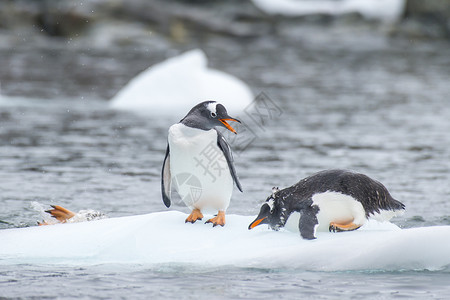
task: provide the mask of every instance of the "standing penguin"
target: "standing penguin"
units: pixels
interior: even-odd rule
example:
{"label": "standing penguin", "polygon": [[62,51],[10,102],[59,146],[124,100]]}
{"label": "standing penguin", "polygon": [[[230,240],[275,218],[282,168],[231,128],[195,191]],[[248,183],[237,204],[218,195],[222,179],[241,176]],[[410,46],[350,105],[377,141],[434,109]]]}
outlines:
{"label": "standing penguin", "polygon": [[229,205],[234,183],[242,193],[242,188],[235,170],[231,149],[224,137],[215,127],[220,126],[224,127],[237,135],[236,131],[226,122],[231,121],[241,122],[237,119],[229,116],[224,106],[214,101],[205,101],[193,107],[183,119],[169,128],[168,145],[162,169],[161,185],[163,202],[169,208],[171,204],[171,186],[173,185],[184,202],[192,211],[185,221],[193,223],[203,218],[202,210],[206,208],[216,209],[219,214],[205,223],[212,223],[214,227],[218,225],[225,226],[225,212]]}
{"label": "standing penguin", "polygon": [[302,237],[306,239],[315,239],[316,231],[348,231],[355,230],[364,225],[367,219],[371,218],[381,221],[386,221],[397,215],[402,214],[405,208],[403,204],[392,197],[384,185],[362,174],[344,170],[325,170],[303,179],[293,186],[281,190],[273,187],[272,194],[261,207],[260,212],[256,219],[249,226],[249,230],[261,224],[268,224],[272,229],[277,230],[284,226],[289,227],[296,226],[299,230]]}

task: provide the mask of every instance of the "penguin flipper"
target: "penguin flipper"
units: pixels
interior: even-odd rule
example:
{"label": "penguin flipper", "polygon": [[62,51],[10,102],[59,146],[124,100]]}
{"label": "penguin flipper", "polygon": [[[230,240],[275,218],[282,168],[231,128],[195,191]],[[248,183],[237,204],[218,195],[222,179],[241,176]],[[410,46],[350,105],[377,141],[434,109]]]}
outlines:
{"label": "penguin flipper", "polygon": [[166,207],[169,208],[171,204],[171,182],[170,161],[170,151],[169,146],[168,144],[167,148],[162,168],[161,181],[161,189],[163,201]]}
{"label": "penguin flipper", "polygon": [[301,214],[299,222],[299,228],[301,236],[305,239],[310,239],[308,240],[315,239],[316,224],[317,226],[318,224],[317,214],[319,211],[319,207],[316,205],[311,205],[301,210],[300,214]]}
{"label": "penguin flipper", "polygon": [[243,192],[242,187],[239,181],[239,179],[234,166],[234,162],[232,154],[231,149],[228,143],[220,132],[216,130],[218,136],[217,141],[218,146],[222,151],[227,161],[228,166],[232,177],[239,191]]}

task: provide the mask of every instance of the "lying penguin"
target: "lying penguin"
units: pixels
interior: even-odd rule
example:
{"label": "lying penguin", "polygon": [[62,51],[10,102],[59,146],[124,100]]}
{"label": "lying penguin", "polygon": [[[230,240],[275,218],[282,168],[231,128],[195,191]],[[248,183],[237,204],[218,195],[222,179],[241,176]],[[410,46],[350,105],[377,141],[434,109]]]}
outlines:
{"label": "lying penguin", "polygon": [[174,186],[183,201],[192,211],[185,221],[192,223],[203,218],[202,210],[208,208],[216,209],[218,212],[217,216],[206,221],[206,223],[212,223],[213,227],[218,225],[225,226],[225,212],[229,205],[234,183],[242,193],[242,188],[235,170],[231,149],[224,137],[215,127],[224,127],[236,134],[235,130],[229,125],[227,121],[241,122],[237,119],[229,116],[224,106],[214,101],[205,101],[193,107],[183,119],[169,128],[168,144],[162,168],[161,187],[163,202],[169,208],[171,204],[171,187]]}
{"label": "lying penguin", "polygon": [[392,197],[384,185],[362,174],[344,170],[325,170],[303,179],[293,186],[280,190],[274,187],[271,194],[263,204],[257,217],[247,228],[251,229],[261,224],[267,224],[274,230],[278,230],[283,227],[297,225],[303,239],[316,239],[316,231],[348,231],[355,230],[363,226],[369,217],[381,221],[389,221],[392,217],[402,214],[405,208],[403,204]]}

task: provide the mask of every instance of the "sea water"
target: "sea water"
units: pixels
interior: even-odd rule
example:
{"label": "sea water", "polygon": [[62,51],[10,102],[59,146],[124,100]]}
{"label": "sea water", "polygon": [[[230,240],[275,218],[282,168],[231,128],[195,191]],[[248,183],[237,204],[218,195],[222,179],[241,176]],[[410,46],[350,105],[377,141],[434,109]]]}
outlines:
{"label": "sea water", "polygon": [[[403,228],[450,224],[450,134],[450,107],[448,103],[449,47],[429,47],[387,46],[360,48],[344,51],[338,47],[316,49],[312,43],[299,50],[288,45],[275,48],[270,40],[263,44],[266,49],[255,54],[253,45],[238,46],[240,57],[227,55],[227,44],[222,50],[205,45],[214,66],[245,78],[255,92],[264,91],[279,109],[277,114],[261,123],[254,123],[245,113],[236,115],[248,121],[255,135],[242,141],[234,141],[236,168],[246,193],[235,192],[228,213],[244,215],[256,215],[262,202],[270,193],[273,186],[286,187],[319,170],[333,168],[344,168],[362,172],[384,183],[394,197],[406,204],[406,214],[392,221]],[[0,225],[2,229],[33,226],[41,219],[30,204],[33,200],[45,204],[58,204],[75,211],[89,208],[103,211],[111,217],[127,216],[166,210],[160,197],[160,170],[166,146],[167,128],[184,114],[168,118],[156,115],[147,116],[110,109],[107,101],[85,96],[82,86],[68,85],[69,93],[48,97],[36,97],[29,99],[5,97],[0,98]],[[450,297],[448,266],[435,270],[410,270],[308,271],[300,269],[223,266],[217,267],[200,264],[170,264],[154,265],[146,263],[73,265],[43,263],[36,261],[0,266],[0,297],[73,298],[284,298],[373,298],[444,299]],[[188,212],[181,201],[175,201],[170,209]],[[43,94],[49,91],[36,82],[36,90]],[[123,62],[118,62],[117,72],[122,72]],[[333,248],[328,253],[333,258]]]}

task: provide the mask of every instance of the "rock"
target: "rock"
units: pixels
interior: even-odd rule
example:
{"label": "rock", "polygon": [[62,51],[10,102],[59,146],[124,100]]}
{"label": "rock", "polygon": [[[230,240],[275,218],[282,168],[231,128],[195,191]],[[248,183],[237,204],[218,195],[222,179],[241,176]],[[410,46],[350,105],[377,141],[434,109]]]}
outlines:
{"label": "rock", "polygon": [[[88,36],[91,31],[95,31],[97,24],[114,23],[118,25],[130,23],[132,27],[142,28],[179,43],[202,40],[212,35],[246,39],[267,36],[275,33],[287,22],[291,26],[300,26],[305,23],[324,25],[343,25],[361,24],[369,19],[378,19],[383,16],[392,21],[405,3],[405,9],[401,20],[393,26],[393,33],[410,37],[437,38],[450,38],[450,0],[419,0],[349,1],[319,1],[313,4],[304,4],[308,1],[229,0],[225,1],[213,0],[92,0],[83,1],[69,0],[64,1],[54,0],[1,0],[0,5],[0,29],[5,29],[18,37],[17,31],[25,32],[30,36],[44,35],[71,38]],[[317,12],[312,14],[299,14],[291,9],[284,9],[284,13],[269,14],[254,3],[262,3],[279,6],[283,3],[311,6]],[[131,45],[136,42],[130,40]]]}
{"label": "rock", "polygon": [[189,37],[209,33],[244,38],[261,36],[267,33],[269,29],[267,24],[262,23],[263,16],[250,2],[246,1],[238,4],[213,2],[203,5],[189,5],[182,2],[186,1],[174,1],[150,0],[146,1],[138,0],[129,0],[122,2],[115,7],[114,14],[120,18],[142,22],[156,27],[157,31],[164,33],[176,41],[182,42]]}
{"label": "rock", "polygon": [[443,38],[450,39],[450,0],[429,0],[425,1],[421,0],[407,0],[404,15],[402,20],[395,29],[394,33],[408,36],[410,38],[436,38],[434,39]]}
{"label": "rock", "polygon": [[39,13],[39,6],[37,2],[32,2],[27,4],[22,1],[13,2],[15,1],[0,1],[0,28],[11,29],[23,27],[27,26],[31,26],[35,24],[36,18]]}
{"label": "rock", "polygon": [[425,1],[421,0],[407,0],[405,8],[405,17],[423,17],[427,18],[445,17],[448,19],[450,16],[450,0],[429,0]]}
{"label": "rock", "polygon": [[76,1],[57,1],[53,0],[31,1],[25,1],[5,1],[0,3],[0,26],[12,30],[25,27],[33,27],[35,31],[43,33],[52,36],[63,36],[67,37],[80,35],[91,24],[96,14],[94,9],[94,5],[86,4]]}
{"label": "rock", "polygon": [[83,2],[73,1],[63,1],[63,2],[51,0],[47,0],[45,1],[40,1],[40,12],[37,18],[37,25],[41,27],[44,31],[46,33],[51,36],[58,36],[69,37],[78,36],[84,33],[84,32],[93,22],[95,15],[95,11],[88,1],[85,5]]}

